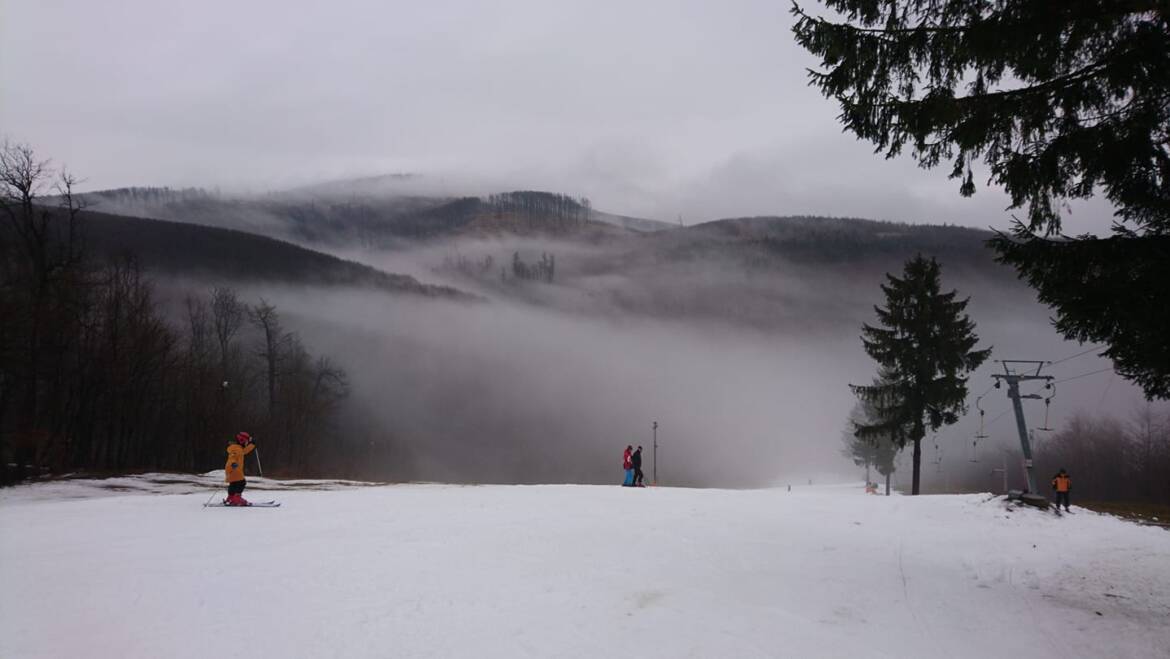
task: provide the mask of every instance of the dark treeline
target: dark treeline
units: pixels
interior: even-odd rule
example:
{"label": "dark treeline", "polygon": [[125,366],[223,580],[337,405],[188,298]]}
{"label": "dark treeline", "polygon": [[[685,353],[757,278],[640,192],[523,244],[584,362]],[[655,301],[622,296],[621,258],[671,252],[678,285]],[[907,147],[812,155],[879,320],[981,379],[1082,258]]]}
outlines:
{"label": "dark treeline", "polygon": [[994,236],[992,232],[950,225],[913,225],[890,221],[818,216],[729,218],[691,227],[683,231],[703,239],[690,241],[679,246],[692,249],[705,244],[709,246],[728,241],[738,245],[745,243],[758,247],[758,251],[738,250],[743,257],[751,260],[748,266],[764,266],[779,261],[812,264],[845,264],[864,261],[896,262],[908,259],[919,253],[935,256],[951,270],[970,269],[1006,280],[1012,274],[1004,269],[993,267],[993,258],[984,245]]}
{"label": "dark treeline", "polygon": [[658,232],[638,241],[641,249],[652,250],[656,261],[683,262],[717,261],[733,265],[750,274],[767,273],[796,266],[822,268],[861,279],[881,273],[919,254],[932,255],[946,265],[948,272],[969,281],[972,276],[1021,291],[1027,288],[1018,285],[1011,270],[997,265],[985,244],[994,234],[988,231],[948,225],[914,225],[888,221],[816,216],[761,216],[718,220],[674,230]]}
{"label": "dark treeline", "polygon": [[[499,270],[499,277],[502,282],[531,281],[550,283],[554,281],[556,270],[556,255],[542,252],[539,259],[530,263],[523,259],[517,250],[512,256],[510,268],[502,266]],[[463,255],[445,257],[442,265],[434,270],[438,272],[454,273],[468,277],[481,278],[495,276],[494,266],[496,262],[493,256],[487,255],[480,259],[473,260]]]}
{"label": "dark treeline", "polygon": [[314,199],[291,201],[273,200],[232,202],[239,207],[238,214],[245,215],[249,209],[261,211],[287,224],[293,235],[308,242],[328,244],[360,244],[373,247],[393,246],[395,239],[427,239],[455,231],[471,223],[481,208],[482,201],[475,197],[464,197],[435,204],[431,201],[403,200],[320,200]]}
{"label": "dark treeline", "polygon": [[436,269],[440,272],[458,273],[465,276],[480,277],[494,274],[495,259],[490,255],[486,255],[481,259],[473,260],[462,254],[445,257],[442,265]]}
{"label": "dark treeline", "polygon": [[530,281],[534,280],[549,283],[553,282],[555,275],[555,256],[542,252],[540,259],[531,264],[524,261],[520,256],[519,252],[514,252],[512,262],[512,277],[516,279]]}
{"label": "dark treeline", "polygon": [[506,214],[517,215],[530,222],[551,222],[555,225],[562,227],[584,225],[590,221],[592,211],[591,202],[586,198],[576,199],[568,195],[536,191],[515,191],[490,195],[487,201],[488,206],[498,219]]}
{"label": "dark treeline", "polygon": [[159,204],[210,200],[218,197],[217,193],[201,188],[190,187],[177,189],[166,187],[125,187],[86,193],[82,196],[86,203],[99,203],[104,200],[122,203]]}
{"label": "dark treeline", "polygon": [[993,258],[981,245],[991,237],[991,233],[968,228],[945,226],[919,226],[913,228],[895,223],[866,221],[843,221],[832,218],[819,218],[811,222],[793,222],[787,226],[788,231],[778,231],[762,239],[762,246],[769,252],[797,262],[837,263],[877,257],[906,258],[906,254],[922,252],[943,259],[951,266],[959,262],[982,264],[990,262]]}
{"label": "dark treeline", "polygon": [[1074,497],[1083,501],[1138,501],[1170,505],[1170,414],[1160,413],[1151,406],[1145,406],[1123,421],[1111,417],[1082,415],[1075,416],[1060,430],[1038,444],[1035,452],[1038,486],[1046,490],[1051,476],[1060,468],[1066,468],[1072,476]]}
{"label": "dark treeline", "polygon": [[6,144],[0,152],[0,264],[0,483],[28,476],[77,470],[127,471],[139,469],[210,470],[222,460],[223,447],[236,430],[247,429],[259,437],[271,473],[319,474],[339,471],[357,447],[328,444],[336,410],[347,393],[345,373],[325,358],[313,358],[295,333],[284,329],[277,309],[262,300],[249,305],[228,288],[186,298],[179,317],[168,317],[154,287],[131,254],[104,261],[92,258],[85,250],[85,214],[72,191],[73,178],[61,173],[55,182],[59,209],[39,205],[39,198],[53,183],[54,173],[26,147]]}

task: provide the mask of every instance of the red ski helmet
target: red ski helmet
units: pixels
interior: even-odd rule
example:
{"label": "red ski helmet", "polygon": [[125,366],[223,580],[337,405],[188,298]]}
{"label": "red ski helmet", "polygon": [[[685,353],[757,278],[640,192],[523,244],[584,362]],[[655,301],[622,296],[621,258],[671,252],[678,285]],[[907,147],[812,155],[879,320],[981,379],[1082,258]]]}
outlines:
{"label": "red ski helmet", "polygon": [[236,440],[240,445],[245,445],[251,441],[251,434],[242,431],[236,434]]}

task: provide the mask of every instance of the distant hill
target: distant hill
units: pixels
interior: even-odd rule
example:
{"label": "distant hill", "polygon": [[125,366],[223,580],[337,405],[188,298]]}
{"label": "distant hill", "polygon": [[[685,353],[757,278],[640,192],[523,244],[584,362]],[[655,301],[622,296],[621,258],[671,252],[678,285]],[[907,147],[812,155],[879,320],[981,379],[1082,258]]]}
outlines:
{"label": "distant hill", "polygon": [[876,240],[883,245],[910,242],[926,247],[939,248],[958,243],[970,246],[979,245],[994,234],[990,231],[965,227],[945,225],[915,224],[857,218],[814,216],[754,216],[752,217],[728,218],[685,227],[679,233],[737,240],[748,239],[772,239],[791,244],[831,242],[854,243],[858,240],[863,240],[868,249],[874,249]]}
{"label": "distant hill", "polygon": [[306,190],[270,195],[241,197],[224,195],[199,189],[174,190],[166,188],[122,188],[83,194],[80,198],[92,209],[117,215],[166,220],[239,230],[304,244],[317,244],[325,246],[388,246],[398,239],[416,239],[460,224],[465,214],[462,200],[406,196],[390,198],[366,199],[358,197],[312,197]]}
{"label": "distant hill", "polygon": [[311,285],[368,287],[391,293],[468,299],[472,296],[450,287],[423,284],[411,276],[387,273],[365,265],[349,261],[282,241],[241,231],[161,220],[151,220],[87,211],[83,213],[88,248],[98,258],[133,253],[149,271],[171,275],[200,276],[233,282],[256,281]]}
{"label": "distant hill", "polygon": [[[847,218],[789,217],[758,217],[729,219],[648,233],[626,231],[589,244],[552,240],[530,241],[523,234],[472,243],[453,244],[441,271],[457,286],[478,292],[490,298],[499,297],[591,315],[628,314],[678,319],[693,319],[767,329],[823,327],[830,324],[859,325],[876,300],[886,273],[900,273],[906,260],[920,254],[938,258],[943,267],[944,284],[968,295],[981,291],[995,291],[979,298],[983,309],[1016,307],[1032,303],[1033,292],[1017,279],[1013,270],[995,262],[993,252],[984,246],[991,233],[963,227],[916,225]],[[555,257],[555,274],[548,283],[526,283],[516,264],[530,264]]]}
{"label": "distant hill", "polygon": [[[230,200],[202,190],[129,189],[102,193],[93,198],[144,209],[155,206],[195,224],[240,224],[247,231],[108,216],[99,237],[109,249],[131,247],[156,270],[287,282],[357,284],[427,295],[461,295],[456,289],[427,286],[408,276],[389,274],[281,241],[253,235],[258,232],[326,250],[359,246],[412,256],[415,265],[458,288],[482,296],[593,313],[619,312],[674,317],[699,317],[766,327],[835,318],[855,324],[854,309],[868,308],[884,273],[900,271],[904,262],[918,253],[940,259],[947,284],[964,290],[990,285],[1000,292],[989,301],[1031,295],[1010,269],[997,264],[984,243],[993,233],[967,227],[920,225],[852,218],[781,216],[729,218],[680,228],[655,222],[653,232],[619,227],[613,217],[591,209],[584,200],[542,191],[521,191],[455,199],[334,200],[278,198]],[[515,260],[529,264],[555,257],[553,287],[529,286],[512,281]]]}
{"label": "distant hill", "polygon": [[935,257],[952,268],[982,270],[992,275],[1013,278],[1012,271],[995,263],[992,252],[984,245],[994,234],[990,231],[958,226],[912,224],[854,218],[803,216],[764,216],[724,219],[653,234],[651,243],[662,259],[699,259],[736,256],[740,258],[763,259],[781,258],[787,262],[809,265],[857,266],[875,264],[890,269],[900,268],[901,262],[918,254]]}
{"label": "distant hill", "polygon": [[263,196],[232,197],[201,189],[125,188],[86,193],[80,197],[94,210],[128,216],[161,219],[241,230],[304,244],[336,247],[361,246],[380,248],[400,247],[405,243],[462,235],[479,236],[515,233],[524,235],[547,234],[564,236],[572,234],[591,241],[625,231],[654,231],[674,227],[659,222],[598,212],[567,195],[540,191],[513,191],[481,197],[447,197],[364,195],[357,192],[342,194],[337,190],[364,189],[338,184],[307,187]]}

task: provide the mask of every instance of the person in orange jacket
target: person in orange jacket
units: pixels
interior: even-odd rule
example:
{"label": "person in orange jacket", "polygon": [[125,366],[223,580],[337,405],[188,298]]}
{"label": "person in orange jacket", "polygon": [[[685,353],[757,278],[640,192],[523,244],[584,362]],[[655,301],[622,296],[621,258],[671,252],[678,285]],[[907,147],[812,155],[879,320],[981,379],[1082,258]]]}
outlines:
{"label": "person in orange jacket", "polygon": [[1069,499],[1071,487],[1071,479],[1064,468],[1061,468],[1052,481],[1052,486],[1056,493],[1056,508],[1059,510],[1062,500],[1066,511],[1069,511]]}
{"label": "person in orange jacket", "polygon": [[236,435],[235,442],[227,446],[227,460],[225,466],[225,480],[228,484],[228,496],[224,501],[224,505],[243,506],[251,505],[241,496],[247,484],[244,473],[244,462],[245,456],[253,451],[255,447],[249,433],[241,432]]}

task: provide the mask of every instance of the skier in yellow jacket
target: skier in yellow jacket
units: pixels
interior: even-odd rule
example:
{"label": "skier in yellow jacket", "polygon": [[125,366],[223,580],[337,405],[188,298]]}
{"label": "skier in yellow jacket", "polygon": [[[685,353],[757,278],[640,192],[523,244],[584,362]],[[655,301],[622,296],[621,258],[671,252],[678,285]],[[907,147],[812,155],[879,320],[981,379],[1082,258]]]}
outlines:
{"label": "skier in yellow jacket", "polygon": [[242,497],[242,493],[246,486],[244,471],[244,459],[247,454],[252,452],[255,447],[249,433],[241,432],[236,435],[235,442],[227,446],[227,460],[225,466],[225,480],[228,484],[228,496],[224,501],[224,505],[235,506],[246,506],[250,504]]}

